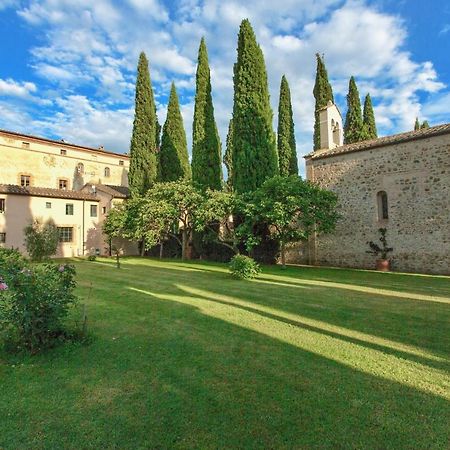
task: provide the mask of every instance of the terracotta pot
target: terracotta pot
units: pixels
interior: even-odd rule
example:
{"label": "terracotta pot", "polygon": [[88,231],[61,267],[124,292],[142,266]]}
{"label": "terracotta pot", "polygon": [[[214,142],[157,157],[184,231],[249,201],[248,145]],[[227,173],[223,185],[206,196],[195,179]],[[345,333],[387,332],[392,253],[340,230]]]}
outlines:
{"label": "terracotta pot", "polygon": [[382,271],[385,272],[390,271],[390,261],[386,259],[386,260],[381,259],[376,261],[376,268],[378,271]]}

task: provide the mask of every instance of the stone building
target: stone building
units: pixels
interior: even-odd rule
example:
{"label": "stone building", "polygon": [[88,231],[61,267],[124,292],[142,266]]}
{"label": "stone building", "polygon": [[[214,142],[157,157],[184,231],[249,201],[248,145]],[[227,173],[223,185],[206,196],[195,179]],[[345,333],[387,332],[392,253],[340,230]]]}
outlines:
{"label": "stone building", "polygon": [[[102,148],[92,148],[44,138],[0,130],[0,153],[1,157],[0,184],[0,246],[13,247],[25,252],[23,230],[33,219],[45,220],[52,219],[60,230],[60,243],[57,256],[71,257],[95,253],[107,254],[109,249],[102,232],[102,223],[111,207],[125,200],[128,195],[128,180],[129,160],[128,155],[106,151]],[[127,254],[137,254],[137,247],[129,243],[124,247]]]}
{"label": "stone building", "polygon": [[322,265],[346,267],[374,268],[376,257],[367,253],[369,241],[377,241],[379,237],[378,228],[386,228],[388,243],[395,250],[391,253],[392,269],[398,271],[444,274],[450,274],[450,124],[442,125],[342,146],[342,120],[335,105],[330,104],[320,112],[322,148],[306,156],[306,178],[338,194],[341,217],[333,234],[320,236],[311,240],[306,246],[293,249],[290,254],[291,261]]}

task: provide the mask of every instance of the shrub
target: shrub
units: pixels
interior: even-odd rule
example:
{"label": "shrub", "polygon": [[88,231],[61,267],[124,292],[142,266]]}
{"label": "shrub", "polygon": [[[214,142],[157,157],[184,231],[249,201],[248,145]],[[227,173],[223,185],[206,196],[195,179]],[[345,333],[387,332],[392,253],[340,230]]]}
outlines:
{"label": "shrub", "polygon": [[229,266],[231,274],[236,278],[241,279],[250,279],[256,277],[260,272],[260,266],[256,262],[256,261],[249,257],[244,255],[235,255],[232,259]]}
{"label": "shrub", "polygon": [[37,261],[41,261],[48,258],[56,253],[59,240],[59,233],[57,228],[53,221],[50,220],[44,223],[37,219],[34,220],[34,221],[24,228],[25,244],[27,251],[31,259]]}
{"label": "shrub", "polygon": [[96,261],[96,255],[89,255],[87,258],[88,261]]}
{"label": "shrub", "polygon": [[26,263],[26,260],[18,250],[11,248],[4,248],[0,247],[0,275],[8,270],[11,272],[16,272],[22,269]]}
{"label": "shrub", "polygon": [[[20,260],[18,254],[0,252],[0,327],[8,331],[9,340],[14,340],[16,347],[25,349],[33,353],[50,346],[64,338],[65,334],[63,320],[67,316],[70,306],[76,303],[76,298],[73,293],[75,285],[75,269],[72,265],[56,264],[46,264],[31,266]],[[18,264],[7,265],[9,261],[18,261]]]}

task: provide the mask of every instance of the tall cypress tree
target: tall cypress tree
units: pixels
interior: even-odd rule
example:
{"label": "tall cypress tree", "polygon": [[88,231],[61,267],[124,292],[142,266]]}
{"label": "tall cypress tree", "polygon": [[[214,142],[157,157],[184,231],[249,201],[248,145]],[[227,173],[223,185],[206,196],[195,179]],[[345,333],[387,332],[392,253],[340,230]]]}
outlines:
{"label": "tall cypress tree", "polygon": [[263,54],[261,48],[257,43],[254,32],[248,19],[244,19],[241,23],[238,39],[237,60],[234,66],[233,145],[233,183],[235,191],[239,193],[251,191],[258,188],[266,179],[278,174],[278,159],[274,132],[272,124],[273,112],[270,105],[267,76]]}
{"label": "tall cypress tree", "polygon": [[232,190],[233,186],[233,159],[232,161],[233,153],[233,128],[234,130],[233,123],[233,119],[230,119],[227,136],[226,141],[226,149],[223,161],[227,169],[227,185],[229,190]]}
{"label": "tall cypress tree", "polygon": [[135,114],[132,133],[130,152],[129,186],[132,196],[143,195],[156,180],[158,175],[158,156],[159,136],[160,126],[157,119],[156,110],[149,72],[148,61],[144,52],[142,52],[139,57],[137,72],[135,103]]}
{"label": "tall cypress tree", "polygon": [[219,190],[222,188],[221,145],[214,116],[214,109],[212,101],[210,73],[207,50],[204,38],[202,38],[200,44],[198,55],[198,63],[196,77],[196,90],[194,114],[193,129],[192,170],[192,178],[194,183],[203,188],[208,188]]}
{"label": "tall cypress tree", "polygon": [[414,128],[415,131],[420,130],[421,127],[418,117],[416,117]]}
{"label": "tall cypress tree", "polygon": [[328,80],[328,74],[322,57],[317,52],[316,56],[317,62],[316,77],[313,92],[315,99],[315,114],[314,135],[313,139],[314,145],[314,150],[320,149],[320,129],[319,110],[327,105],[329,101],[334,102],[334,98],[332,88]]}
{"label": "tall cypress tree", "polygon": [[363,137],[366,141],[366,139],[377,139],[377,131],[374,113],[371,99],[370,94],[367,94],[365,98],[364,104],[363,115]]}
{"label": "tall cypress tree", "polygon": [[347,111],[344,129],[344,143],[348,144],[360,141],[362,139],[363,123],[361,112],[361,105],[358,91],[354,77],[352,76],[349,82],[349,91],[347,97]]}
{"label": "tall cypress tree", "polygon": [[179,106],[179,102],[174,82],[172,82],[170,96],[168,105],[167,116],[163,129],[160,153],[160,167],[161,181],[175,181],[181,179],[187,179],[191,177],[191,169],[189,163],[186,136],[182,118]]}
{"label": "tall cypress tree", "polygon": [[298,175],[298,163],[297,158],[293,116],[290,91],[287,78],[283,75],[281,80],[280,89],[280,93],[278,113],[278,137],[277,142],[279,161],[280,176]]}

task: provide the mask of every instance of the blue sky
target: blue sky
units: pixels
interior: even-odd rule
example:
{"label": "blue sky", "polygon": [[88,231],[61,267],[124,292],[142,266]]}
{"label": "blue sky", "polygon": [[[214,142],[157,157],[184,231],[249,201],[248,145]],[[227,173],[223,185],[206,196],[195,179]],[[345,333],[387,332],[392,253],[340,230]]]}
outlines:
{"label": "blue sky", "polygon": [[3,62],[0,68],[0,128],[49,137],[124,152],[128,152],[133,115],[134,86],[137,57],[141,49],[147,53],[161,124],[165,118],[167,97],[172,79],[178,87],[187,136],[190,143],[197,52],[200,36],[205,36],[210,57],[215,111],[220,133],[224,142],[232,108],[232,71],[236,56],[237,33],[241,19],[249,17],[264,52],[268,71],[275,128],[279,85],[282,74],[286,74],[292,93],[298,155],[304,155],[311,150],[313,118],[313,88],[316,52],[323,53],[338,105],[344,114],[349,77],[354,74],[362,97],[369,91],[373,99],[380,136],[410,130],[416,116],[433,124],[450,122],[450,4],[443,0],[420,1],[382,0],[325,0],[314,2],[307,0],[249,0],[245,2],[220,0],[181,0],[166,2],[155,0],[0,0],[0,56]]}

